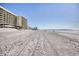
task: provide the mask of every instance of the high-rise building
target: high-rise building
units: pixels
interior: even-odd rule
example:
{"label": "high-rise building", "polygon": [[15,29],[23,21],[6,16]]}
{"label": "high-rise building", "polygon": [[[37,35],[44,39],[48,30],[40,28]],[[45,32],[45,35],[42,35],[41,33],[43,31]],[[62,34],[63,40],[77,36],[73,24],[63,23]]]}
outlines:
{"label": "high-rise building", "polygon": [[16,24],[17,28],[23,29],[27,29],[27,19],[26,19],[22,16],[17,16],[17,23]]}
{"label": "high-rise building", "polygon": [[23,27],[23,29],[27,28],[27,20],[22,16],[17,16],[11,12],[4,8],[0,6],[0,28],[17,28],[22,29]]}

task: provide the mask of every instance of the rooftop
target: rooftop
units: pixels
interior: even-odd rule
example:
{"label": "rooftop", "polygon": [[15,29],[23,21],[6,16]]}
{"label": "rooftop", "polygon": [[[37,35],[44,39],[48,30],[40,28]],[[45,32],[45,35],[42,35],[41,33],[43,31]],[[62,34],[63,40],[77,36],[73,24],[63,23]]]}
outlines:
{"label": "rooftop", "polygon": [[16,16],[15,14],[8,10],[1,6],[0,7],[0,8]]}

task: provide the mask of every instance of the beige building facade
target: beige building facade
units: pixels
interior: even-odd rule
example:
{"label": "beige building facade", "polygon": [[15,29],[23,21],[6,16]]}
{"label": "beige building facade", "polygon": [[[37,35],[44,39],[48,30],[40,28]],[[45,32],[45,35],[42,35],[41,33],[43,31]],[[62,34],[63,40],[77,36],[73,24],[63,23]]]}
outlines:
{"label": "beige building facade", "polygon": [[18,27],[23,29],[27,29],[27,19],[26,19],[22,16],[17,16],[17,25],[16,23],[17,27],[18,29]]}
{"label": "beige building facade", "polygon": [[16,22],[17,16],[16,16],[10,12],[4,9],[5,8],[0,8],[0,27],[9,27],[14,28],[16,24]]}
{"label": "beige building facade", "polygon": [[27,27],[27,23],[26,19],[22,16],[17,16],[11,12],[2,7],[0,7],[0,28],[18,28],[22,29],[22,28],[26,29]]}

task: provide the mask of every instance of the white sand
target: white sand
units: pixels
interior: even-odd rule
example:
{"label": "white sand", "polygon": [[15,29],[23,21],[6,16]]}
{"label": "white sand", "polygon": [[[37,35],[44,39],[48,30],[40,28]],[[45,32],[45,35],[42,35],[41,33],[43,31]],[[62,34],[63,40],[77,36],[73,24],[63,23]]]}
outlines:
{"label": "white sand", "polygon": [[[75,39],[75,37],[73,41],[71,37],[69,39],[68,36],[65,36],[65,37],[61,35],[57,34],[59,33],[45,31],[40,30],[42,31],[38,30],[37,31],[29,30],[21,30],[19,31],[15,29],[13,29],[7,28],[9,29],[5,29],[3,30],[4,29],[0,29],[0,32],[1,30],[4,32],[1,32],[0,33],[0,55],[17,56],[21,56],[19,55],[24,56],[30,56],[28,55],[37,56],[55,56],[53,55],[58,56],[58,55],[60,56],[64,55],[65,56],[74,55],[72,56],[79,55],[79,51],[78,53],[79,49],[79,40],[74,41]],[[1,35],[2,33],[2,37]]]}
{"label": "white sand", "polygon": [[17,29],[11,28],[0,28],[0,32],[8,32],[19,31]]}

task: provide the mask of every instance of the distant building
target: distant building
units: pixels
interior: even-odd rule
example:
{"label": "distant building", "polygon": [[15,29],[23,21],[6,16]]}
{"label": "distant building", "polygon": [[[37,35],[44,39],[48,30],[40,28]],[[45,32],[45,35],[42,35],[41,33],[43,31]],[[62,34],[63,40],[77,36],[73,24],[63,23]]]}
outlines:
{"label": "distant building", "polygon": [[32,30],[32,27],[28,26],[29,27],[27,28]]}
{"label": "distant building", "polygon": [[17,16],[11,12],[2,7],[0,7],[0,28],[14,28],[23,29],[27,29],[27,20],[22,16]]}
{"label": "distant building", "polygon": [[39,30],[37,29],[39,28],[36,27],[32,28],[32,30]]}
{"label": "distant building", "polygon": [[17,16],[17,23],[16,24],[17,28],[23,29],[27,29],[27,20],[22,16]]}

